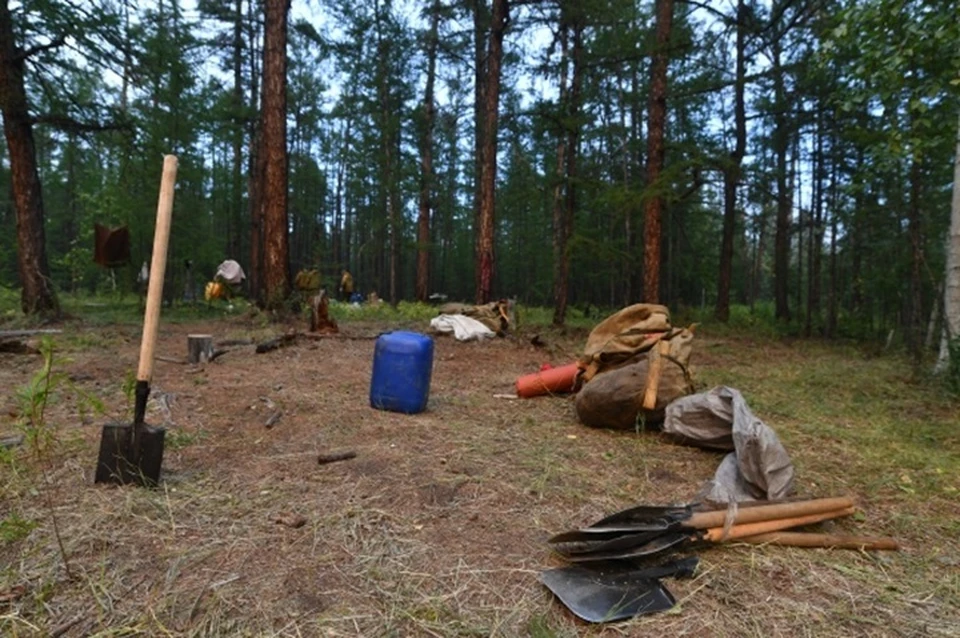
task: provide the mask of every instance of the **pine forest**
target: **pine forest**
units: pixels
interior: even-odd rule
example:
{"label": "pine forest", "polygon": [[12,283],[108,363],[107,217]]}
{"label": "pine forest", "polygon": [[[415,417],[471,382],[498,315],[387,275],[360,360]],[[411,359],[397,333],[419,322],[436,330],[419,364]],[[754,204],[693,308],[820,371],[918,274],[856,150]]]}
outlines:
{"label": "pine forest", "polygon": [[[0,106],[6,143],[0,145],[0,285],[19,292],[24,314],[59,313],[61,296],[134,289],[141,264],[149,260],[162,156],[173,153],[180,160],[167,275],[169,299],[179,299],[186,284],[206,282],[225,258],[238,261],[248,274],[246,295],[267,307],[284,303],[300,270],[317,270],[326,286],[335,287],[344,268],[353,273],[358,291],[395,302],[441,295],[478,304],[505,297],[552,308],[554,324],[568,315],[643,301],[698,308],[725,322],[732,312],[766,313],[805,335],[881,338],[895,330],[911,352],[934,351],[960,328],[960,197],[957,184],[960,115],[960,8],[954,0],[368,0],[356,3],[305,0],[0,0]],[[128,227],[130,254],[124,266],[108,269],[94,262],[95,227]]]}

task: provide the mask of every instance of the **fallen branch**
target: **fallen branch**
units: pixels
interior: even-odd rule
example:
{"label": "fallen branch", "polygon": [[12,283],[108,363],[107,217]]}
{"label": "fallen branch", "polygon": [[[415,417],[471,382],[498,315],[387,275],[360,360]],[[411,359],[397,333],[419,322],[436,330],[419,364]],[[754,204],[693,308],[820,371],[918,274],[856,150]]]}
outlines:
{"label": "fallen branch", "polygon": [[81,614],[76,616],[55,628],[51,630],[50,635],[51,638],[58,638],[63,635],[82,620],[85,617]]}
{"label": "fallen branch", "polygon": [[154,360],[170,363],[185,365],[187,362],[185,359],[160,355],[155,355]]}
{"label": "fallen branch", "polygon": [[326,464],[339,461],[352,459],[356,457],[357,453],[354,451],[345,451],[336,453],[324,454],[319,455],[318,460],[318,464]]}
{"label": "fallen branch", "polygon": [[[11,436],[0,438],[0,448],[9,449],[21,445],[23,441],[24,437],[21,435],[15,435]],[[3,602],[1,594],[0,596],[0,602]]]}
{"label": "fallen branch", "polygon": [[63,331],[59,329],[27,329],[24,330],[0,331],[0,338],[15,338],[45,334],[59,334]]}
{"label": "fallen branch", "polygon": [[376,340],[380,335],[348,335],[340,333],[303,332],[298,335],[308,339],[320,340],[325,339],[361,340]]}
{"label": "fallen branch", "polygon": [[290,332],[261,343],[256,346],[256,353],[265,353],[291,344],[297,338],[297,333]]}
{"label": "fallen branch", "polygon": [[218,341],[215,345],[223,347],[232,346],[237,346],[252,345],[256,342],[251,339],[227,339],[229,340]]}
{"label": "fallen branch", "polygon": [[305,517],[299,514],[287,512],[289,513],[284,513],[274,516],[271,520],[276,523],[284,525],[293,528],[299,528],[306,524],[307,521]]}
{"label": "fallen branch", "polygon": [[283,410],[278,410],[269,416],[271,417],[266,420],[265,425],[266,428],[272,428],[279,420],[283,414]]}
{"label": "fallen branch", "polygon": [[19,354],[39,354],[40,352],[37,348],[30,344],[16,339],[9,339],[5,340],[0,340],[0,352],[4,353]]}

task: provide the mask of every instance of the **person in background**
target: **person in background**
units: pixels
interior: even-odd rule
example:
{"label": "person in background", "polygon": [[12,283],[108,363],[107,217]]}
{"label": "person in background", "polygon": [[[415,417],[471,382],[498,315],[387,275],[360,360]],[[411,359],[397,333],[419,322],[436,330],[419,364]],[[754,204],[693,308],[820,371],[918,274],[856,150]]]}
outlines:
{"label": "person in background", "polygon": [[341,301],[349,302],[351,296],[354,291],[354,281],[352,276],[347,269],[343,269],[339,289]]}

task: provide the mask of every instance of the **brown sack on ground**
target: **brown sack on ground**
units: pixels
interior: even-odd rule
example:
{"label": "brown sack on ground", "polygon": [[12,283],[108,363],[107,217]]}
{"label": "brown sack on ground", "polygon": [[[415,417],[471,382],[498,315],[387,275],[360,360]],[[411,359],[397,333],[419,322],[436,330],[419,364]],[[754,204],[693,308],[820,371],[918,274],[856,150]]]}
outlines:
{"label": "brown sack on ground", "polygon": [[692,328],[673,330],[669,341],[669,352],[663,361],[655,405],[648,411],[642,408],[648,373],[652,362],[659,355],[656,348],[649,348],[620,363],[618,367],[602,372],[586,383],[576,396],[575,404],[579,420],[589,427],[603,427],[619,429],[632,429],[641,425],[658,424],[663,421],[666,406],[673,401],[694,392],[689,363],[694,332]]}
{"label": "brown sack on ground", "polygon": [[597,374],[626,364],[639,353],[648,351],[664,334],[672,332],[669,311],[665,306],[653,304],[634,304],[623,309],[612,315],[596,326],[589,335],[583,354],[578,363],[583,372],[582,380],[587,383]]}

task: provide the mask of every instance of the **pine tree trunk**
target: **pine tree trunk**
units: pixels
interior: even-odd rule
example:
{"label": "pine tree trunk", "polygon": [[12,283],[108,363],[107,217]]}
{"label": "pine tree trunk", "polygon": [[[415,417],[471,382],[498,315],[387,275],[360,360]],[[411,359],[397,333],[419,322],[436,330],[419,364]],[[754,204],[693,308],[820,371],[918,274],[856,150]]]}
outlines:
{"label": "pine tree trunk", "polygon": [[818,108],[816,130],[815,155],[813,161],[814,171],[813,196],[810,232],[808,236],[808,287],[805,335],[810,337],[814,329],[814,324],[820,323],[821,291],[821,260],[823,236],[823,209],[825,166],[825,160],[823,148],[823,130],[822,121],[823,117],[822,102],[818,100],[817,104]]}
{"label": "pine tree trunk", "polygon": [[288,253],[288,176],[287,172],[288,162],[286,143],[286,80],[287,58],[286,52],[288,0],[266,0],[265,7],[263,85],[263,137],[262,150],[264,161],[263,186],[262,190],[264,233],[264,290],[267,308],[277,310],[281,309],[289,290]]}
{"label": "pine tree trunk", "polygon": [[773,54],[773,74],[775,91],[773,140],[776,159],[776,180],[777,190],[776,199],[777,209],[774,248],[774,280],[775,318],[788,321],[791,317],[788,298],[790,232],[792,199],[787,182],[787,155],[789,144],[788,126],[786,112],[788,108],[786,100],[779,42],[775,39],[772,44]]}
{"label": "pine tree trunk", "polygon": [[910,170],[910,194],[908,230],[911,246],[910,302],[908,330],[908,346],[915,365],[919,365],[922,359],[923,325],[922,290],[923,240],[920,208],[921,186],[921,170],[920,159],[916,153],[912,158]]}
{"label": "pine tree trunk", "polygon": [[554,323],[560,325],[564,322],[568,299],[569,279],[569,240],[572,234],[577,204],[577,191],[579,148],[579,137],[581,125],[580,105],[583,76],[582,70],[583,62],[583,34],[584,28],[582,14],[580,11],[573,25],[572,75],[569,97],[569,128],[567,132],[565,212],[563,218],[563,229],[564,243],[561,255],[560,294],[558,298]]}
{"label": "pine tree trunk", "polygon": [[0,110],[3,116],[4,133],[7,142],[12,181],[12,194],[17,222],[17,256],[21,287],[21,309],[28,315],[59,315],[60,308],[50,275],[45,246],[44,211],[31,121],[28,109],[24,76],[25,58],[22,50],[16,46],[12,17],[7,0],[0,0]]}
{"label": "pine tree trunk", "polygon": [[[563,325],[567,299],[565,272],[566,260],[566,205],[564,193],[569,184],[566,172],[567,166],[568,140],[566,130],[561,125],[557,131],[556,164],[552,208],[553,236],[553,273],[554,325]],[[558,109],[561,122],[569,122],[569,107],[568,82],[570,62],[569,57],[569,27],[562,16],[557,35],[561,59],[559,66],[558,91]]]}
{"label": "pine tree trunk", "polygon": [[939,373],[946,371],[950,362],[950,347],[960,336],[960,118],[958,123],[952,193],[951,216],[948,242],[943,305],[944,323],[938,358],[935,371]]}
{"label": "pine tree trunk", "polygon": [[259,36],[257,0],[249,0],[248,11],[250,52],[251,84],[250,99],[252,113],[259,113],[259,117],[250,118],[249,149],[248,199],[250,222],[250,262],[248,272],[248,282],[251,299],[261,307],[265,305],[264,288],[264,241],[263,202],[262,192],[264,171],[264,154],[262,148],[262,90],[257,62],[257,43]]}
{"label": "pine tree trunk", "polygon": [[791,167],[788,190],[791,194],[796,194],[797,217],[796,236],[797,270],[796,269],[795,306],[798,315],[802,313],[803,305],[803,283],[805,246],[804,242],[805,216],[803,205],[803,198],[804,190],[802,184],[802,172],[800,166],[800,154],[802,133],[799,129],[793,137],[793,150],[790,162]]}
{"label": "pine tree trunk", "polygon": [[665,153],[664,142],[666,125],[667,73],[669,58],[668,47],[671,35],[673,14],[673,0],[656,0],[656,46],[651,67],[651,78],[647,156],[647,188],[650,194],[645,208],[644,247],[643,300],[648,303],[659,303],[662,199],[660,177],[663,168]]}
{"label": "pine tree trunk", "polygon": [[484,83],[482,163],[480,167],[480,210],[478,231],[478,248],[475,262],[477,275],[476,290],[476,303],[481,304],[487,303],[492,299],[494,268],[495,213],[495,188],[496,184],[498,120],[503,38],[509,19],[508,0],[493,0],[493,5]]}
{"label": "pine tree trunk", "polygon": [[429,293],[430,231],[431,205],[434,180],[433,163],[433,133],[435,116],[434,85],[438,39],[439,14],[440,10],[439,2],[434,2],[427,45],[428,64],[423,109],[424,113],[423,136],[421,143],[421,176],[418,217],[418,243],[416,289],[417,301],[426,302]]}
{"label": "pine tree trunk", "polygon": [[[835,338],[837,334],[839,307],[839,291],[838,238],[838,192],[837,157],[835,154],[831,162],[830,199],[829,213],[830,219],[829,285],[828,296],[828,308],[825,334],[826,338]],[[831,141],[831,149],[835,152],[837,141],[835,136]]]}
{"label": "pine tree trunk", "polygon": [[232,97],[233,120],[232,151],[232,193],[231,210],[227,217],[228,221],[225,250],[230,258],[237,259],[241,251],[242,201],[242,175],[244,124],[243,120],[244,102],[242,69],[243,53],[242,24],[243,13],[242,0],[235,0],[234,12],[233,51],[233,76],[234,83]]}
{"label": "pine tree trunk", "polygon": [[733,247],[736,230],[736,213],[737,191],[740,178],[741,166],[746,148],[745,83],[745,47],[746,17],[745,0],[738,0],[737,9],[735,99],[735,147],[729,158],[729,163],[724,172],[724,211],[718,287],[718,294],[715,311],[716,320],[727,322],[729,318],[730,296],[733,265]]}
{"label": "pine tree trunk", "polygon": [[[628,305],[632,295],[632,288],[631,284],[632,272],[633,233],[632,228],[633,207],[629,204],[624,207],[623,214],[623,242],[625,247],[618,274],[615,270],[611,272],[611,288],[608,302],[613,306],[617,297],[618,285],[625,301],[624,305]],[[628,106],[622,75],[618,79],[619,109],[619,118],[620,126],[624,136],[622,150],[622,187],[625,192],[629,192],[631,185],[631,163],[632,159],[631,146],[632,136],[627,121]],[[611,234],[616,233],[617,217],[615,210],[611,220]]]}
{"label": "pine tree trunk", "polygon": [[485,85],[488,72],[487,31],[490,25],[490,14],[485,0],[472,0],[474,39],[474,149],[474,191],[473,195],[475,267],[474,271],[475,287],[475,295],[479,295],[480,279],[479,257],[481,253],[481,229],[482,187],[485,145],[484,127],[485,119]]}

